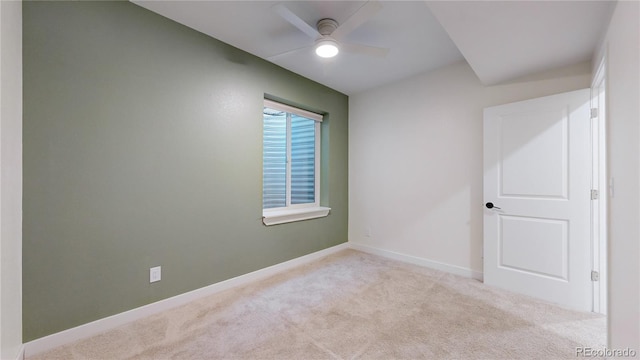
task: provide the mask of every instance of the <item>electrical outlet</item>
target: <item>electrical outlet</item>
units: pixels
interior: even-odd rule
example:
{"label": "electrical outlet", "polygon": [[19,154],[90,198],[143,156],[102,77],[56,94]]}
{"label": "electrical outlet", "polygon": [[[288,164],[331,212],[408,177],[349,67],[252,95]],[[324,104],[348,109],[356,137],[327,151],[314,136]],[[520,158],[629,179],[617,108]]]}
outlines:
{"label": "electrical outlet", "polygon": [[156,282],[161,280],[161,266],[157,266],[157,267],[150,268],[150,283]]}

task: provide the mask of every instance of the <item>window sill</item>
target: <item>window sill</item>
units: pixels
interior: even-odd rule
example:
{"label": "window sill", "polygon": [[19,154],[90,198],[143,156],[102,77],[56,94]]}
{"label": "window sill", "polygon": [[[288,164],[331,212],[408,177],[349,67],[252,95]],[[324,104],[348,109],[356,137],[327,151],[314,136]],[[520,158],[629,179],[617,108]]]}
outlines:
{"label": "window sill", "polygon": [[306,220],[323,217],[326,217],[329,213],[331,209],[327,207],[310,207],[306,208],[299,208],[279,210],[263,210],[263,221],[264,225],[268,226],[292,222]]}

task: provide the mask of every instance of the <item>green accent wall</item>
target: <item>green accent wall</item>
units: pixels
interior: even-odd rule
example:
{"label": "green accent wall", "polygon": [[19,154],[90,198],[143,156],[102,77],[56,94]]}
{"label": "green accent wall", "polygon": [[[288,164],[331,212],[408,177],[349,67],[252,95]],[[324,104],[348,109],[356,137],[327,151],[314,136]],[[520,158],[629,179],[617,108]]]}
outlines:
{"label": "green accent wall", "polygon": [[[346,242],[348,205],[348,98],[349,97],[128,2],[23,2],[24,119],[23,316],[25,342]],[[262,226],[262,108],[265,95],[328,114],[322,126],[322,204],[333,208],[329,217],[268,227]],[[162,281],[149,284],[149,267],[162,266]]]}

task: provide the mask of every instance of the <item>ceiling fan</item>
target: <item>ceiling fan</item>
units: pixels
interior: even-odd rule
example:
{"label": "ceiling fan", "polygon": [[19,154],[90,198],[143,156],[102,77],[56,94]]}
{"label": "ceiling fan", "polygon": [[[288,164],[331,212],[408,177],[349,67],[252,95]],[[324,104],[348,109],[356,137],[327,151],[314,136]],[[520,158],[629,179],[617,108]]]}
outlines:
{"label": "ceiling fan", "polygon": [[389,49],[346,42],[342,41],[346,35],[373,17],[383,7],[377,0],[369,0],[355,13],[340,25],[336,20],[329,18],[323,18],[318,21],[315,28],[311,26],[290,10],[282,3],[277,4],[272,8],[277,14],[314,40],[313,44],[274,55],[269,58],[273,58],[314,47],[316,54],[321,57],[328,58],[336,56],[341,51],[363,54],[372,56],[383,57],[388,54]]}

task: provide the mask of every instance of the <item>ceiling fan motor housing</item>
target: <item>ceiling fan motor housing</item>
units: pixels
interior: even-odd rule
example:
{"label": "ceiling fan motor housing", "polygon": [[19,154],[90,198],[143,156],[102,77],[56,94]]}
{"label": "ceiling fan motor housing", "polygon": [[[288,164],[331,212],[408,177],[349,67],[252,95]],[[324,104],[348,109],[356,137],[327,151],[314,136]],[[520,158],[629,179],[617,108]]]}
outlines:
{"label": "ceiling fan motor housing", "polygon": [[337,21],[334,20],[329,18],[325,18],[318,21],[316,25],[319,33],[324,36],[327,36],[334,32],[337,29],[338,25]]}

